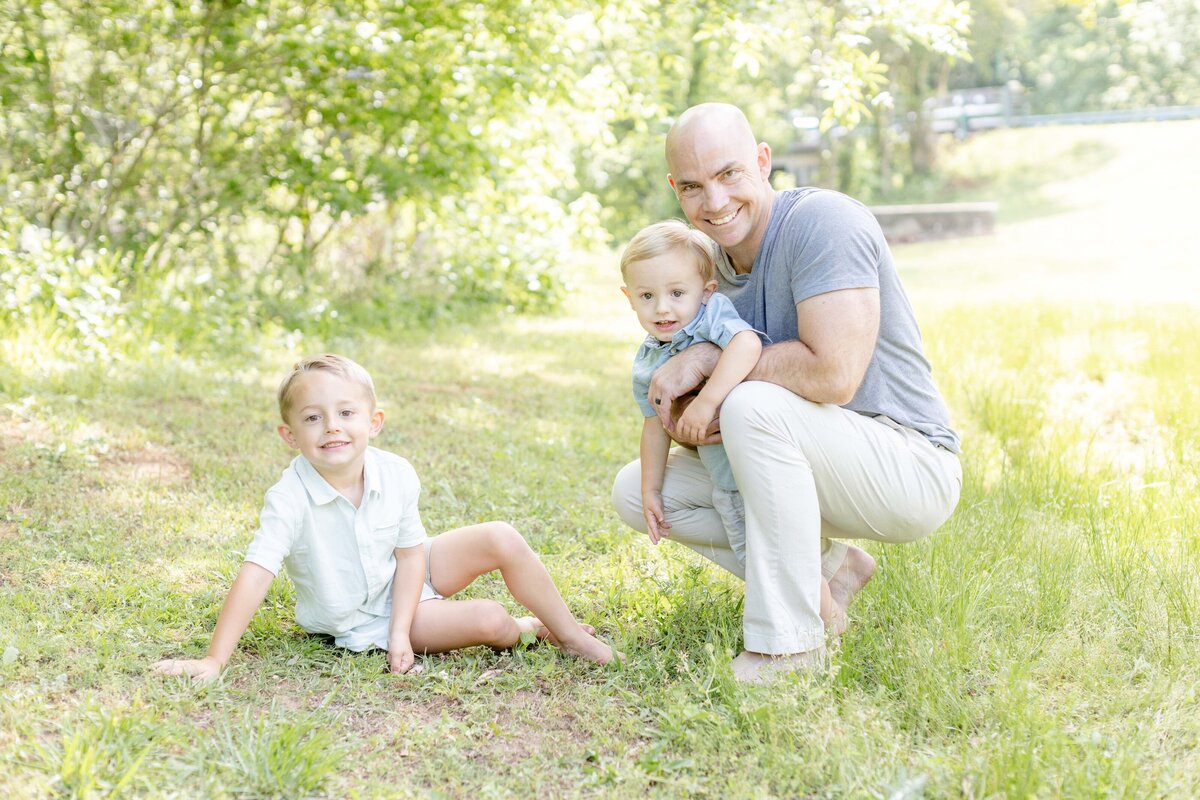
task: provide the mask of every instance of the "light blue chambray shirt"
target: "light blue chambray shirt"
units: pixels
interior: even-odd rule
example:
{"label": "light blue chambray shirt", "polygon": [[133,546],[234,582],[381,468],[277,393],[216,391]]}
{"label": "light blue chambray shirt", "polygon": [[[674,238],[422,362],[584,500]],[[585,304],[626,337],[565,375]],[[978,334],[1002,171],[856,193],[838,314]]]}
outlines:
{"label": "light blue chambray shirt", "polygon": [[729,299],[721,293],[713,293],[690,323],[675,333],[670,342],[660,342],[652,335],[648,335],[639,348],[634,360],[632,374],[632,384],[634,397],[644,417],[652,417],[657,413],[647,398],[649,385],[654,372],[672,356],[697,342],[711,342],[724,350],[735,335],[743,331],[754,329],[740,317]]}
{"label": "light blue chambray shirt", "polygon": [[407,459],[370,446],[364,456],[364,496],[358,509],[329,484],[303,456],[297,456],[266,495],[258,529],[244,559],[277,575],[282,564],[296,587],[295,621],[306,631],[341,636],[360,625],[390,613],[390,592],[396,564],[393,550],[423,544],[427,537],[417,509],[421,483]]}

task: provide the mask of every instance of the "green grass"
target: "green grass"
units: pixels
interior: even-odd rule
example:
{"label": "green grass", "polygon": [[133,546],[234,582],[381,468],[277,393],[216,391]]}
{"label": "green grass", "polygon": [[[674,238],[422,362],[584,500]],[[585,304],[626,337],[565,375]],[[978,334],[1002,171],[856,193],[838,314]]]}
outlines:
{"label": "green grass", "polygon": [[[135,359],[116,364],[39,366],[34,359],[10,359],[0,370],[0,794],[8,797],[427,797],[1191,797],[1200,795],[1200,630],[1200,424],[1193,408],[1200,328],[1194,306],[1046,291],[1032,282],[992,294],[1003,273],[954,284],[945,263],[973,242],[897,250],[936,373],[965,442],[963,502],[944,529],[919,544],[870,547],[881,568],[859,599],[828,676],[794,677],[768,689],[735,684],[728,663],[740,647],[741,585],[680,547],[654,547],[618,522],[607,501],[613,472],[636,454],[638,429],[626,371],[640,332],[617,291],[613,258],[590,264],[564,313],[365,336],[293,343],[265,340],[257,357],[213,364]],[[271,387],[295,354],[329,348],[355,356],[373,371],[388,420],[380,445],[408,456],[423,480],[423,519],[432,532],[495,517],[513,522],[539,551],[575,612],[630,655],[625,669],[603,669],[565,659],[544,646],[497,654],[483,648],[428,659],[422,676],[388,676],[383,653],[342,653],[301,632],[292,621],[292,585],[278,580],[220,682],[206,686],[150,675],[145,667],[159,657],[200,654],[253,529],[261,497],[291,456],[276,436]],[[469,591],[510,602],[494,576]],[[1057,186],[1066,208],[1083,209],[1088,197]],[[1143,263],[1125,264],[1130,284],[1148,280]],[[10,330],[6,353],[34,351]],[[1002,264],[1009,228],[990,243]]]}

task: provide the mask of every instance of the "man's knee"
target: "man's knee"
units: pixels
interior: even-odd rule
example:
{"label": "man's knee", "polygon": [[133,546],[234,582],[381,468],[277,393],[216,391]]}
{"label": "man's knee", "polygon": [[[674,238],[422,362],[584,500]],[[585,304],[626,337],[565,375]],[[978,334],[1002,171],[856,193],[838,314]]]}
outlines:
{"label": "man's knee", "polygon": [[612,492],[612,500],[613,506],[621,520],[628,526],[645,533],[645,522],[642,509],[641,494],[641,474],[640,461],[633,461],[619,471],[614,481]]}
{"label": "man's knee", "polygon": [[819,405],[804,400],[788,390],[775,384],[761,381],[747,381],[736,386],[725,399],[720,412],[722,436],[731,435],[736,438],[749,426],[760,427],[768,424],[771,418],[781,414],[791,417],[805,413],[809,408],[818,409]]}

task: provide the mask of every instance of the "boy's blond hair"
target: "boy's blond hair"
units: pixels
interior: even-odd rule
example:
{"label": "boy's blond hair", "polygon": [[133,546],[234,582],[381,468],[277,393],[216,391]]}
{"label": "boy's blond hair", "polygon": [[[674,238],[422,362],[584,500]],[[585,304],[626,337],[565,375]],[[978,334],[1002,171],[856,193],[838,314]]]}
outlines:
{"label": "boy's blond hair", "polygon": [[372,379],[367,371],[361,365],[346,357],[334,354],[324,354],[303,359],[295,364],[292,370],[282,381],[278,390],[278,400],[281,417],[286,424],[288,413],[291,409],[296,381],[303,373],[321,370],[331,372],[341,377],[356,383],[366,390],[372,410],[376,404],[376,394]]}
{"label": "boy's blond hair", "polygon": [[715,279],[716,270],[711,241],[704,234],[680,221],[672,219],[650,225],[638,232],[628,244],[622,256],[620,264],[623,281],[627,279],[627,271],[630,264],[651,259],[675,250],[686,251],[692,258],[702,279],[706,283]]}

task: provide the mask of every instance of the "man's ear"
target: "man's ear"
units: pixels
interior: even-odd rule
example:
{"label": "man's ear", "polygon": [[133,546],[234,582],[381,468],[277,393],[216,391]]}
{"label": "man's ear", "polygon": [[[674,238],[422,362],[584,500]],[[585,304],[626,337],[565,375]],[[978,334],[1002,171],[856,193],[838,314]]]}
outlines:
{"label": "man's ear", "polygon": [[380,409],[376,409],[372,415],[371,421],[370,434],[369,434],[372,438],[378,435],[382,429],[384,421],[384,412]]}
{"label": "man's ear", "polygon": [[772,163],[771,151],[769,145],[765,142],[760,142],[757,151],[757,164],[760,170],[760,174],[764,180],[769,179],[771,173]]}
{"label": "man's ear", "polygon": [[675,182],[672,175],[668,172],[667,179],[669,184],[673,191],[676,191],[676,187]]}
{"label": "man's ear", "polygon": [[278,425],[277,431],[282,440],[290,447],[295,449],[298,448],[298,443],[294,435],[289,426],[285,424]]}

